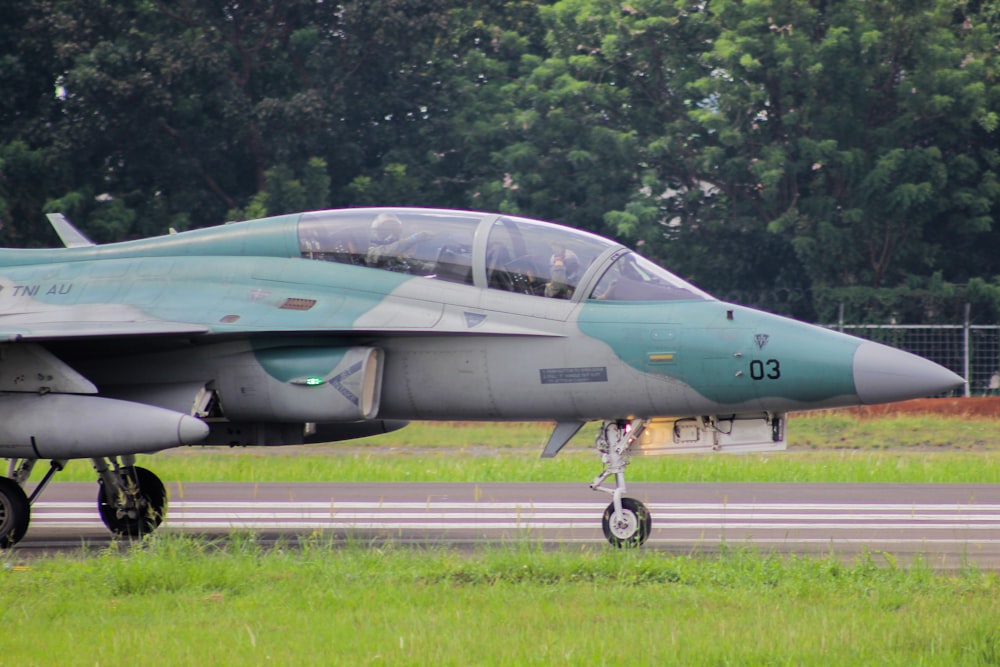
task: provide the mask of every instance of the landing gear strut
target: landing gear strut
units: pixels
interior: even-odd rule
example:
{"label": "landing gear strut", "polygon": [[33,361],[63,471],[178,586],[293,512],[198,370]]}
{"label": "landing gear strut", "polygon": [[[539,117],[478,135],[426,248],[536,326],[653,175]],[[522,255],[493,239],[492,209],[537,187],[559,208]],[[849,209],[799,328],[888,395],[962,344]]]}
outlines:
{"label": "landing gear strut", "polygon": [[160,479],[149,470],[134,465],[134,456],[123,456],[122,460],[97,458],[92,460],[95,470],[99,476],[98,509],[103,522],[112,533],[126,537],[137,538],[153,532],[162,522],[166,514],[167,504],[166,490]]}
{"label": "landing gear strut", "polygon": [[[133,538],[141,537],[154,531],[163,521],[167,506],[167,492],[161,480],[151,471],[134,465],[135,456],[123,456],[119,458],[96,458],[91,460],[99,477],[98,510],[104,523],[113,534]],[[9,459],[8,476],[0,476],[0,549],[10,548],[24,537],[30,522],[30,508],[57,472],[64,468],[66,460],[52,460],[48,470],[28,497],[23,489],[37,460],[33,459]]]}
{"label": "landing gear strut", "polygon": [[[605,510],[602,521],[604,535],[612,545],[621,548],[641,546],[649,536],[652,523],[650,513],[643,503],[633,498],[623,496],[626,490],[624,471],[628,464],[631,445],[638,438],[645,426],[645,422],[638,420],[604,421],[595,440],[595,445],[600,453],[604,469],[592,482],[591,489],[612,494],[612,501]],[[614,474],[615,488],[603,487],[602,483]]]}
{"label": "landing gear strut", "polygon": [[30,497],[26,495],[23,487],[30,475],[37,460],[13,458],[9,460],[7,477],[0,476],[0,549],[10,548],[24,537],[30,522],[30,507],[49,483],[56,473],[64,468],[66,460],[51,460],[49,469],[36,486]]}

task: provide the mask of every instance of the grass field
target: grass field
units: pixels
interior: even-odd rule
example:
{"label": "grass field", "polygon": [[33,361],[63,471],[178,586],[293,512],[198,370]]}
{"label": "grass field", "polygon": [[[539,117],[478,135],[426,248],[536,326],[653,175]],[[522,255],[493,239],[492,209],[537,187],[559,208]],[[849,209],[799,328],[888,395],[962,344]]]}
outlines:
{"label": "grass field", "polygon": [[707,558],[600,549],[543,550],[529,544],[462,554],[443,548],[335,546],[316,536],[265,551],[250,536],[236,535],[218,546],[178,535],[161,535],[141,545],[109,550],[89,558],[52,558],[0,573],[0,652],[6,665],[105,665],[137,662],[150,665],[275,665],[382,664],[400,665],[555,664],[592,665],[995,665],[1000,658],[1000,581],[995,574],[969,570],[941,576],[919,563],[902,568],[883,555],[869,555],[848,566],[832,558],[779,557],[738,550]]}
{"label": "grass field", "polygon": [[[305,535],[276,547],[263,547],[252,534],[238,533],[214,542],[166,532],[143,541],[94,552],[20,561],[15,550],[0,561],[0,665],[103,665],[137,662],[152,665],[326,665],[330,664],[447,665],[1000,665],[1000,576],[970,567],[956,572],[936,572],[919,560],[903,567],[888,553],[869,553],[848,564],[836,557],[786,556],[730,548],[712,556],[590,546],[543,547],[529,542],[465,552],[448,548],[336,543],[321,534]],[[360,442],[309,448],[258,450],[177,450],[142,459],[167,481],[467,480],[472,481],[554,480],[588,482],[600,467],[588,434],[581,434],[556,460],[538,460],[546,425],[429,424]],[[1000,442],[993,420],[909,417],[863,419],[839,413],[796,418],[789,423],[789,452],[766,455],[637,459],[629,470],[631,480],[1000,482],[996,463]],[[60,478],[93,479],[86,465],[76,461]]]}
{"label": "grass field", "polygon": [[[596,425],[583,429],[555,459],[538,458],[551,429],[551,424],[415,423],[397,432],[356,441],[326,445],[270,448],[182,448],[140,458],[140,464],[153,470],[166,481],[314,482],[331,481],[448,481],[471,482],[552,481],[588,483],[600,470],[600,461],[592,446]],[[635,458],[628,471],[630,481],[884,482],[937,483],[1000,483],[1000,431],[995,420],[907,415],[862,419],[845,412],[795,415],[788,422],[789,450],[782,452],[754,455],[693,455]],[[95,477],[87,461],[73,461],[57,479],[64,481],[91,481]]]}
{"label": "grass field", "polygon": [[[349,442],[298,447],[252,448],[204,447],[176,449],[139,458],[140,464],[155,471],[164,481],[245,482],[385,482],[400,481],[513,482],[518,481],[589,482],[600,470],[600,461],[592,446],[596,425],[583,429],[555,459],[538,458],[553,425],[542,423],[429,423],[415,423],[397,432]],[[1000,483],[1000,420],[907,415],[862,419],[845,412],[793,415],[788,424],[788,451],[755,455],[694,455],[635,458],[628,472],[630,481],[721,482],[827,482]],[[90,481],[95,478],[88,461],[72,461],[56,479],[63,481]],[[41,465],[34,475],[36,479],[44,472]]]}

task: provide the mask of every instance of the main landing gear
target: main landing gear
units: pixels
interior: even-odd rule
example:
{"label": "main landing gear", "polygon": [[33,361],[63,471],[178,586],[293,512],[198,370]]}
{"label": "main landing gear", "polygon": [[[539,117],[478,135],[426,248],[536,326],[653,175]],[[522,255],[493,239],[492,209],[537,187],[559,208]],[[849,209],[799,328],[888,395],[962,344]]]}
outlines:
{"label": "main landing gear", "polygon": [[[167,492],[161,480],[151,471],[134,465],[135,456],[91,459],[98,475],[97,505],[102,521],[113,534],[136,539],[152,532],[164,521],[167,505]],[[27,531],[30,520],[30,508],[57,472],[62,471],[66,460],[52,460],[48,470],[29,497],[23,488],[36,462],[34,459],[10,459],[8,477],[0,477],[0,549],[11,547],[21,539]]]}
{"label": "main landing gear", "polygon": [[12,479],[5,477],[0,477],[0,549],[9,547],[21,539],[27,530],[30,517],[30,507],[28,498],[20,486]]}
{"label": "main landing gear", "polygon": [[[628,464],[631,445],[637,440],[645,426],[642,420],[604,421],[595,440],[595,445],[600,453],[604,469],[592,482],[591,489],[612,494],[612,501],[605,510],[602,520],[603,533],[611,544],[620,548],[637,547],[643,544],[650,534],[652,523],[650,513],[644,504],[636,499],[622,496],[626,490],[624,471]],[[614,489],[602,486],[603,482],[613,475],[615,483]]]}
{"label": "main landing gear", "polygon": [[125,537],[137,538],[153,532],[165,518],[167,506],[167,494],[164,485],[156,475],[147,469],[134,465],[134,457],[122,457],[124,463],[120,465],[115,459],[110,459],[111,466],[103,459],[93,459],[93,465],[99,476],[98,509],[103,522],[113,534]]}

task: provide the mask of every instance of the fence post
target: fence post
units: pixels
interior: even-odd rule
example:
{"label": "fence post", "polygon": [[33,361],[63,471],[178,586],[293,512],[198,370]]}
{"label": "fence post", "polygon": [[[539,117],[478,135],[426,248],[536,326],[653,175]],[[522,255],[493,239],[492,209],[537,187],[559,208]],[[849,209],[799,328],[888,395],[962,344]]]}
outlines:
{"label": "fence post", "polygon": [[838,306],[838,331],[843,332],[844,330],[844,311],[845,309],[843,301],[841,301]]}
{"label": "fence post", "polygon": [[971,303],[966,303],[964,309],[964,315],[963,366],[963,376],[965,380],[964,391],[964,397],[970,397],[970,321]]}

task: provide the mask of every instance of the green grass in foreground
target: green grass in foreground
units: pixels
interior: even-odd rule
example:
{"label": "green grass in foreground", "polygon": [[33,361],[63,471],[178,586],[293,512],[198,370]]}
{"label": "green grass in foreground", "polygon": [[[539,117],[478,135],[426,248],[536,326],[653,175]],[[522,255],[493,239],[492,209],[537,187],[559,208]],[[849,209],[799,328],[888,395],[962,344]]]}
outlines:
{"label": "green grass in foreground", "polygon": [[59,556],[0,571],[0,651],[4,664],[43,665],[147,664],[152,665],[325,664],[460,665],[476,664],[819,665],[996,665],[1000,659],[1000,578],[972,569],[941,575],[918,563],[902,568],[886,555],[866,555],[848,566],[832,558],[780,557],[733,549],[713,558],[597,548],[546,551],[534,545],[486,548],[467,555],[443,548],[336,546],[317,536],[272,549],[261,548],[250,535],[235,535],[216,543],[165,533],[133,547],[115,547],[91,557]]}
{"label": "green grass in foreground", "polygon": [[[166,481],[318,482],[327,481],[428,481],[491,482],[542,481],[587,482],[599,472],[600,462],[592,447],[595,424],[583,430],[555,460],[538,458],[551,429],[551,424],[513,423],[414,423],[403,430],[367,439],[327,445],[281,448],[182,448],[139,458]],[[1000,430],[995,420],[915,416],[860,418],[842,412],[792,416],[788,425],[789,451],[754,455],[696,455],[635,458],[628,472],[630,481],[742,482],[1000,483]],[[57,479],[61,481],[91,481],[95,478],[88,461],[73,461]]]}

